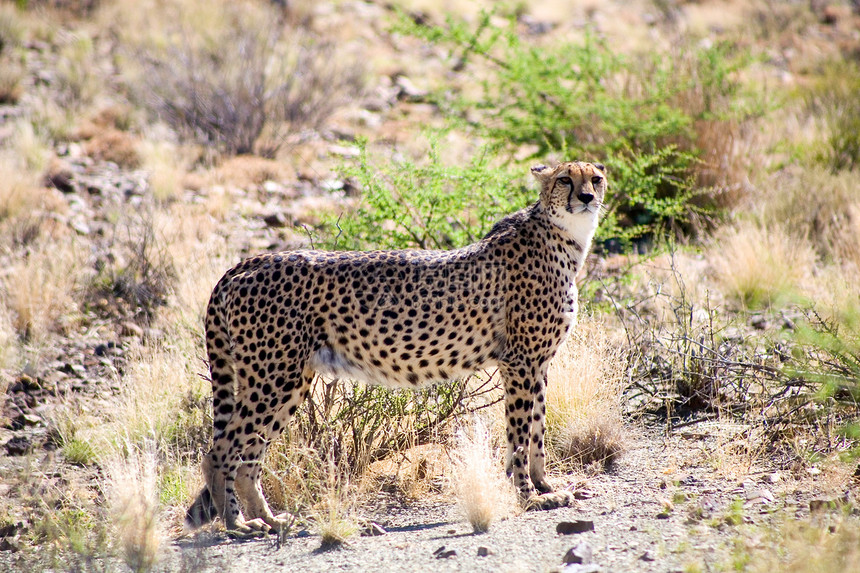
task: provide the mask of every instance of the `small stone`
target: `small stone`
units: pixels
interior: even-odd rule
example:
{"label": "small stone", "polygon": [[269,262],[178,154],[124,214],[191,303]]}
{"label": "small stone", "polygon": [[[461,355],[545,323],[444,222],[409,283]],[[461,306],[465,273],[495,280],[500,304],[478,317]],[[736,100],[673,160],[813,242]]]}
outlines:
{"label": "small stone", "polygon": [[422,101],[426,98],[427,94],[425,91],[420,90],[405,76],[400,75],[395,79],[395,84],[398,89],[397,97],[398,99],[413,102],[418,102]]}
{"label": "small stone", "polygon": [[299,538],[305,538],[310,536],[311,535],[309,531],[305,529],[302,529],[296,533],[296,537]]}
{"label": "small stone", "polygon": [[266,180],[262,186],[264,190],[268,193],[273,194],[285,194],[287,190],[284,186],[279,183],[275,181],[270,180]]}
{"label": "small stone", "polygon": [[481,557],[485,557],[489,555],[490,551],[487,547],[483,546],[479,546],[477,550],[477,556]]}
{"label": "small stone", "polygon": [[581,542],[574,547],[568,550],[563,559],[564,564],[590,564],[593,560],[593,553],[592,549],[588,544]]}
{"label": "small stone", "polygon": [[600,573],[601,569],[599,565],[595,564],[567,564],[562,570],[563,573]]}
{"label": "small stone", "polygon": [[768,322],[766,317],[762,315],[758,315],[753,317],[750,321],[750,325],[754,328],[758,330],[765,330],[768,326]]}
{"label": "small stone", "polygon": [[1,526],[0,527],[0,538],[11,537],[15,536],[18,532],[24,525],[20,522],[16,523],[7,523]]}
{"label": "small stone", "polygon": [[646,551],[638,558],[642,561],[648,562],[652,562],[656,560],[653,554],[649,551]]}
{"label": "small stone", "polygon": [[31,440],[25,436],[13,436],[5,445],[6,452],[10,456],[16,456],[23,455],[29,452],[32,446]]}
{"label": "small stone", "polygon": [[20,548],[17,540],[4,537],[0,542],[0,551],[17,552]]}
{"label": "small stone", "polygon": [[664,511],[665,512],[658,513],[656,516],[657,520],[658,519],[664,520],[669,519],[670,515],[668,512]]}
{"label": "small stone", "polygon": [[369,522],[362,531],[361,536],[376,536],[385,535],[387,532],[382,526],[377,523],[373,522]]}
{"label": "small stone", "polygon": [[818,499],[810,500],[809,505],[810,512],[815,513],[837,508],[840,504],[838,500]]}
{"label": "small stone", "polygon": [[557,533],[566,535],[577,534],[594,530],[594,525],[593,521],[587,520],[577,520],[572,522],[561,522],[557,525],[556,530]]}
{"label": "small stone", "polygon": [[121,336],[125,336],[142,338],[144,333],[143,328],[136,324],[130,321],[126,321],[121,323],[120,328],[120,332]]}
{"label": "small stone", "polygon": [[263,219],[267,226],[275,228],[281,228],[286,226],[287,222],[286,216],[281,212],[275,212],[263,216]]}
{"label": "small stone", "polygon": [[433,555],[438,559],[446,559],[456,555],[456,550],[446,550],[445,546],[442,546],[433,552]]}
{"label": "small stone", "polygon": [[746,495],[746,500],[745,505],[749,505],[773,503],[775,499],[772,493],[767,489],[756,489],[749,491]]}

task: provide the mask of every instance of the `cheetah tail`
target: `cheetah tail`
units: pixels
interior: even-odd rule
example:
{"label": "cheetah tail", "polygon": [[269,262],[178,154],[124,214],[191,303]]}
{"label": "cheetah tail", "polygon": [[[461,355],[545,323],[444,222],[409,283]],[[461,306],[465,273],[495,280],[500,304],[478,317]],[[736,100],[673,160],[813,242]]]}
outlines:
{"label": "cheetah tail", "polygon": [[214,520],[216,516],[217,512],[213,502],[211,494],[207,485],[200,493],[191,506],[187,509],[185,520],[185,525],[190,529],[196,529]]}

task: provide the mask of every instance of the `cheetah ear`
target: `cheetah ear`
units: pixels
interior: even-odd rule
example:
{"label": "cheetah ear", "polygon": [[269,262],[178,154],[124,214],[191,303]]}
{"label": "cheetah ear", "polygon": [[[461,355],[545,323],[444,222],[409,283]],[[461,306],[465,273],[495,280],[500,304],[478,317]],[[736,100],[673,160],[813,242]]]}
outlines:
{"label": "cheetah ear", "polygon": [[535,178],[543,184],[548,178],[552,170],[544,165],[540,164],[532,167],[530,171]]}
{"label": "cheetah ear", "polygon": [[605,174],[607,173],[606,167],[602,164],[598,163],[593,163],[592,165]]}

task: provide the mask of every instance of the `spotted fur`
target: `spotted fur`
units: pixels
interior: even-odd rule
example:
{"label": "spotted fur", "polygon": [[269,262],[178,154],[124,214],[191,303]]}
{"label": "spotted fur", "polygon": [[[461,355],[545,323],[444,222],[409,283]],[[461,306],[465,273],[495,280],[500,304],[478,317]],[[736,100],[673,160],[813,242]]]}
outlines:
{"label": "spotted fur", "polygon": [[547,366],[577,317],[576,280],[595,232],[607,185],[603,165],[570,161],[551,168],[539,165],[531,170],[541,185],[540,200],[498,222],[482,241],[450,252],[413,250],[361,252],[300,251],[265,254],[245,260],[225,274],[213,291],[204,321],[213,392],[214,434],[212,448],[203,459],[206,486],[188,512],[188,523],[198,525],[220,515],[228,529],[248,534],[282,526],[264,499],[260,483],[261,462],[268,444],[279,436],[309,392],[315,372],[400,387],[413,387],[466,375],[479,368],[497,366],[504,380],[507,427],[507,468],[528,507],[546,509],[571,503],[570,492],[553,492],[545,478],[544,425]]}

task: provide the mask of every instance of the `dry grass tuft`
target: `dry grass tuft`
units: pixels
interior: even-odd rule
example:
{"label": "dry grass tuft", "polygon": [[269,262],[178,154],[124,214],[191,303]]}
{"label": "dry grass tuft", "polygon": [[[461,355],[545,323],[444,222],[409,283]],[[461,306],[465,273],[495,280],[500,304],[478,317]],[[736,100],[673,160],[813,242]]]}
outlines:
{"label": "dry grass tuft", "polygon": [[157,488],[158,480],[156,455],[151,447],[143,449],[129,447],[129,455],[125,458],[114,458],[105,464],[106,477],[105,488],[116,537],[115,541],[125,562],[133,572],[151,571],[156,564],[160,547],[164,536],[159,525],[159,502]]}
{"label": "dry grass tuft", "polygon": [[0,395],[5,395],[4,377],[2,373],[3,369],[9,368],[15,364],[19,353],[19,349],[18,338],[11,314],[4,304],[0,303]]}
{"label": "dry grass tuft", "polygon": [[4,173],[0,180],[0,220],[11,218],[21,214],[31,212],[39,206],[40,198],[40,193],[38,189],[37,180],[33,173],[22,167],[18,158],[4,152],[0,157],[0,173]]}
{"label": "dry grass tuft", "polygon": [[[361,66],[336,44],[312,38],[306,30],[285,26],[283,15],[272,3],[184,0],[167,5],[146,0],[113,15],[121,41],[131,58],[125,72],[134,92],[140,95],[141,102],[185,139],[214,147],[229,154],[261,153],[272,156],[283,142],[283,128],[286,123],[292,131],[318,127],[340,107],[348,103],[361,87]],[[222,46],[233,46],[225,52]]]}
{"label": "dry grass tuft", "polygon": [[345,472],[337,468],[333,460],[329,459],[328,464],[327,483],[319,506],[311,513],[321,537],[321,549],[328,549],[338,547],[347,542],[349,538],[358,532],[358,527],[354,514],[355,501],[353,489]]}
{"label": "dry grass tuft", "polygon": [[0,281],[0,298],[5,299],[7,307],[11,310],[13,323],[18,333],[24,338],[31,340],[41,340],[50,332],[62,332],[74,323],[78,316],[79,298],[89,278],[87,263],[88,254],[83,247],[73,240],[59,240],[43,236],[26,250],[18,254]]}
{"label": "dry grass tuft", "polygon": [[157,142],[146,140],[138,144],[138,150],[142,159],[142,166],[148,173],[149,185],[151,192],[157,201],[168,201],[178,198],[183,189],[183,181],[190,163],[189,159],[176,145],[166,142]]}
{"label": "dry grass tuft", "polygon": [[762,220],[777,221],[795,237],[808,240],[819,255],[824,259],[844,266],[851,265],[856,269],[860,269],[860,243],[857,239],[860,234],[860,181],[854,172],[833,173],[821,166],[807,166],[800,170],[785,170],[770,182],[771,191],[764,196],[761,216]]}
{"label": "dry grass tuft", "polygon": [[85,143],[84,148],[85,153],[94,159],[113,162],[123,168],[132,169],[138,167],[142,161],[137,148],[137,138],[123,131],[115,129],[107,129],[96,134]]}
{"label": "dry grass tuft", "polygon": [[624,366],[621,350],[612,340],[602,321],[587,319],[582,321],[557,353],[549,369],[548,378],[546,423],[547,427],[546,440],[550,462],[566,465],[573,464],[585,466],[596,462],[605,465],[617,458],[624,449],[626,430],[623,424],[621,402]]}
{"label": "dry grass tuft", "polygon": [[735,299],[747,308],[758,308],[784,305],[798,298],[804,284],[809,280],[817,258],[808,242],[804,239],[792,237],[782,227],[766,227],[753,223],[746,222],[722,230],[716,235],[707,258],[711,261],[717,279],[722,286],[726,296]]}
{"label": "dry grass tuft", "polygon": [[852,571],[860,571],[860,525],[857,520],[837,515],[823,515],[802,521],[788,519],[777,529],[769,533],[768,538],[764,543],[746,550],[743,561],[747,561],[744,571],[765,573],[776,571],[787,573],[838,573]]}
{"label": "dry grass tuft", "polygon": [[512,481],[507,478],[504,472],[504,463],[500,448],[494,448],[489,430],[480,419],[476,418],[474,423],[470,429],[461,428],[457,434],[456,448],[453,453],[453,466],[451,470],[451,485],[459,506],[476,533],[486,532],[494,521],[513,515],[520,510],[516,493]]}

